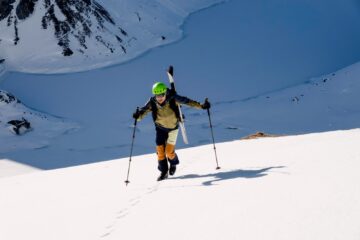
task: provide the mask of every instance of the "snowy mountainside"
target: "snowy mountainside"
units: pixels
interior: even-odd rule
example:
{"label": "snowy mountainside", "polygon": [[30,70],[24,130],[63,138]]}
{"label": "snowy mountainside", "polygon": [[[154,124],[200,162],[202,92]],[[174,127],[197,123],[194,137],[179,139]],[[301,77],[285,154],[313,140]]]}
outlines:
{"label": "snowy mountainside", "polygon": [[[54,137],[79,127],[77,125],[68,121],[35,111],[27,107],[13,95],[4,91],[0,90],[0,153],[16,150],[25,149],[35,149],[43,147],[49,144],[50,139]],[[15,131],[14,125],[8,123],[12,121],[21,121],[24,119],[30,123],[31,127],[26,129],[31,132],[23,133],[25,129],[21,128],[19,132]]]}
{"label": "snowy mountainside", "polygon": [[222,1],[218,0],[186,1],[169,1],[121,0],[76,0],[67,0],[63,1],[55,0],[8,0],[1,1],[0,18],[0,56],[6,59],[9,69],[16,71],[39,73],[61,73],[87,70],[127,61],[154,47],[172,42],[180,38],[182,33],[179,28],[187,15],[197,10]]}
{"label": "snowy mountainside", "polygon": [[[150,154],[134,157],[131,164],[130,184],[125,186],[128,158],[56,170],[35,172],[17,176],[0,178],[0,187],[2,194],[0,200],[0,238],[8,240],[34,239],[43,240],[84,239],[88,240],[113,239],[169,239],[178,240],[183,239],[236,240],[241,239],[254,240],[265,239],[274,240],[335,239],[358,240],[360,232],[360,193],[358,185],[359,180],[360,154],[358,144],[360,137],[360,129],[310,134],[305,135],[219,143],[217,147],[221,169],[215,171],[214,153],[211,144],[177,151],[181,161],[175,176],[157,183],[156,154]],[[158,219],[161,214],[161,222],[153,220]]]}

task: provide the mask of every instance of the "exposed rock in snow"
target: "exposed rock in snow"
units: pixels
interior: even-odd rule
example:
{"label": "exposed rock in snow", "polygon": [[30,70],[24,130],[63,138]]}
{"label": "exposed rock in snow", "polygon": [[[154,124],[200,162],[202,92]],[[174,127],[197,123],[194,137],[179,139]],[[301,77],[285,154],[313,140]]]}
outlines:
{"label": "exposed rock in snow", "polygon": [[[77,125],[68,121],[45,114],[28,108],[18,99],[10,93],[0,90],[0,152],[8,152],[14,150],[43,147],[48,144],[49,139],[64,133],[72,129],[77,128]],[[24,135],[27,131],[29,133]],[[29,130],[35,130],[30,132]]]}

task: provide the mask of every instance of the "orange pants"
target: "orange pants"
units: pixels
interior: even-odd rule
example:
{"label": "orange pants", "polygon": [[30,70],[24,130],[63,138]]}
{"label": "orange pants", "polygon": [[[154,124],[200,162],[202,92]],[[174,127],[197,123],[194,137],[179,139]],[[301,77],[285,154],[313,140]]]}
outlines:
{"label": "orange pants", "polygon": [[156,146],[157,156],[158,154],[158,159],[159,161],[164,160],[167,158],[170,160],[174,159],[176,157],[175,150],[175,145],[169,144],[165,144],[167,145],[160,145]]}

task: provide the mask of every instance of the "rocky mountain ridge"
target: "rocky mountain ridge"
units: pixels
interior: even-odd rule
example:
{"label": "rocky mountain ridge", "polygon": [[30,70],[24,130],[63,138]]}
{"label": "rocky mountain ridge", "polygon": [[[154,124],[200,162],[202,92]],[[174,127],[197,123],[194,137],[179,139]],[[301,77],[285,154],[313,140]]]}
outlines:
{"label": "rocky mountain ridge", "polygon": [[5,58],[8,69],[12,71],[47,74],[58,73],[66,73],[90,70],[125,62],[135,58],[152,48],[173,42],[181,38],[183,34],[181,27],[186,17],[193,12],[225,0],[199,0],[195,1],[185,0],[159,0],[155,1],[139,0],[0,0],[0,58]]}
{"label": "rocky mountain ridge", "polygon": [[[107,10],[101,4],[94,0],[21,0],[17,1],[13,0],[0,0],[0,21],[5,21],[7,29],[12,29],[12,41],[15,46],[22,41],[18,26],[21,21],[25,21],[31,17],[35,11],[42,11],[41,18],[41,26],[42,30],[51,30],[56,38],[57,45],[61,47],[63,56],[71,56],[76,52],[79,54],[85,54],[88,48],[87,42],[93,39],[106,48],[108,52],[112,53],[118,49],[126,54],[126,43],[123,41],[129,36],[124,29],[117,25]],[[77,44],[71,44],[72,39],[76,40]]]}

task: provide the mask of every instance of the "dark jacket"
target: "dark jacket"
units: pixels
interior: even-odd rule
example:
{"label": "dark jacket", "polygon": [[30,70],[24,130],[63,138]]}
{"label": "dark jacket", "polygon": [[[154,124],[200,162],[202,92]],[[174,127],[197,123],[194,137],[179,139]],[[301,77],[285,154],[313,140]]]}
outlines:
{"label": "dark jacket", "polygon": [[140,115],[139,120],[143,119],[149,112],[152,112],[154,122],[157,126],[168,129],[174,129],[178,127],[179,120],[180,116],[178,108],[179,104],[184,104],[196,108],[200,109],[203,107],[200,103],[183,96],[178,95],[177,93],[172,93],[169,89],[166,94],[166,99],[161,105],[156,101],[156,97],[151,97],[148,101],[139,111]]}

